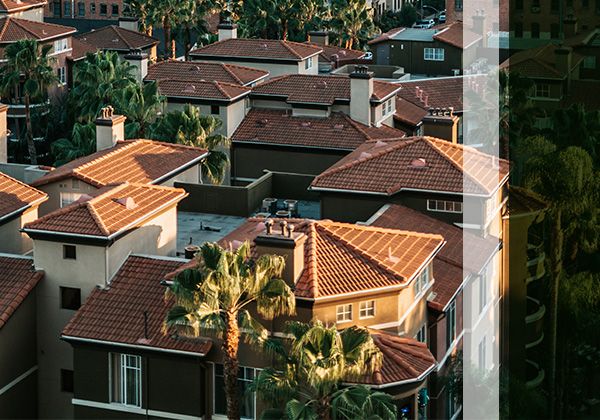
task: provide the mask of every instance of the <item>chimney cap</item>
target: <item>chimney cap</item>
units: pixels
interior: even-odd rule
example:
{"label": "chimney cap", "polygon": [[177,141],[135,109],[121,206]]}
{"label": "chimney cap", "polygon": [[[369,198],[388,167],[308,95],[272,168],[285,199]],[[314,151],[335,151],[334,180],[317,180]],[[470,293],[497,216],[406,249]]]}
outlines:
{"label": "chimney cap", "polygon": [[100,114],[95,121],[96,125],[108,126],[112,126],[120,123],[126,120],[126,116],[114,114],[114,108],[110,105],[105,107],[100,110]]}
{"label": "chimney cap", "polygon": [[237,28],[237,25],[231,21],[229,17],[222,17],[220,22],[217,26],[217,29],[222,29],[229,30]]}
{"label": "chimney cap", "polygon": [[350,78],[365,79],[370,79],[373,77],[373,73],[368,71],[368,66],[366,65],[356,65],[353,72],[351,73],[350,74]]}

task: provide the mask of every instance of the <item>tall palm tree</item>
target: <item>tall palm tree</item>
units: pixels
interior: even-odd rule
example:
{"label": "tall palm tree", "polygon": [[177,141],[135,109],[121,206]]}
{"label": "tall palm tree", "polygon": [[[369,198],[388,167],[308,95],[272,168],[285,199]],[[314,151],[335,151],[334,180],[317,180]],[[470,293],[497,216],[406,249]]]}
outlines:
{"label": "tall palm tree", "polygon": [[59,166],[80,157],[86,156],[96,151],[96,135],[95,126],[92,122],[84,125],[75,122],[70,138],[62,138],[57,140],[51,144],[51,149],[55,159],[55,165]]}
{"label": "tall palm tree", "polygon": [[251,258],[250,245],[247,241],[236,250],[224,249],[215,243],[205,243],[197,254],[198,262],[197,267],[184,270],[174,279],[173,283],[167,290],[167,297],[174,297],[174,305],[168,313],[165,322],[165,327],[175,327],[184,328],[187,333],[196,336],[206,334],[211,334],[223,339],[222,345],[224,368],[224,377],[227,406],[227,415],[229,419],[239,419],[240,412],[237,379],[239,367],[238,352],[240,337],[251,343],[259,343],[265,340],[268,334],[266,330],[257,318],[250,313],[248,306],[255,307],[259,315],[268,320],[280,315],[291,315],[295,313],[295,297],[293,292],[281,277],[285,263],[283,257],[274,255],[263,255],[257,258]]}
{"label": "tall palm tree", "polygon": [[155,121],[157,115],[161,110],[165,100],[163,96],[159,94],[156,82],[151,82],[141,85],[137,83],[129,85],[116,93],[113,100],[115,109],[118,113],[127,116],[125,132],[127,138],[145,138],[151,123]]}
{"label": "tall palm tree", "polygon": [[148,13],[148,19],[155,24],[162,26],[164,39],[164,59],[176,58],[175,43],[174,33],[176,28],[184,22],[190,21],[194,19],[193,14],[196,8],[192,5],[193,0],[154,0],[149,3],[150,7]]}
{"label": "tall palm tree", "polygon": [[[589,153],[596,165],[598,165],[598,155],[600,152],[600,111],[595,110],[587,112],[582,104],[575,104],[566,109],[562,108],[556,110],[552,118],[553,126],[551,131],[552,137],[557,145],[560,147],[577,146],[582,148]],[[571,134],[577,132],[576,137]]]}
{"label": "tall palm tree", "polygon": [[354,47],[358,47],[378,31],[373,21],[373,10],[368,4],[366,0],[331,0],[331,16],[332,14],[331,26],[338,37],[340,44],[343,42],[343,47],[351,49]]}
{"label": "tall palm tree", "polygon": [[270,340],[266,344],[266,348],[277,355],[279,364],[276,368],[268,367],[261,372],[252,386],[263,400],[273,407],[264,416],[270,418],[305,419],[339,419],[372,418],[391,419],[396,417],[396,409],[389,394],[371,391],[363,386],[341,387],[342,381],[349,381],[372,373],[381,367],[382,354],[373,341],[367,329],[355,326],[339,331],[334,326],[326,327],[319,320],[309,324],[294,322],[288,323],[286,333],[291,338],[283,342]]}
{"label": "tall palm tree", "polygon": [[229,160],[228,155],[223,150],[229,146],[229,138],[215,132],[223,123],[218,119],[208,115],[201,115],[199,109],[193,105],[187,104],[182,111],[173,111],[166,114],[155,122],[149,133],[150,138],[157,140],[181,144],[203,148],[209,150],[209,155],[201,165],[202,175],[214,183],[221,183],[224,178]]}
{"label": "tall palm tree", "polygon": [[37,154],[34,142],[31,118],[31,107],[32,101],[43,101],[47,96],[47,90],[50,85],[57,82],[57,78],[51,66],[51,59],[48,55],[52,47],[51,45],[39,45],[37,41],[32,39],[25,39],[9,45],[4,52],[4,58],[6,62],[0,70],[0,90],[3,97],[12,97],[14,101],[19,101],[22,96],[25,109],[26,139],[31,164],[37,164]]}

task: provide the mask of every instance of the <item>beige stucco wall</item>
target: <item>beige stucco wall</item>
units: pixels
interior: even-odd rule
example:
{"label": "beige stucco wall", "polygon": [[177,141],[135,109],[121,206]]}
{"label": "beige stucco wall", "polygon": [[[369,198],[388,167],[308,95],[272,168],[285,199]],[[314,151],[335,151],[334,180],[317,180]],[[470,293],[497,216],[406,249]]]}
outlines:
{"label": "beige stucco wall", "polygon": [[[318,74],[318,59],[314,59],[313,69],[304,70],[304,62],[296,62],[289,64],[266,63],[262,62],[249,62],[241,60],[231,61],[225,62],[228,64],[245,66],[262,70],[268,71],[269,73],[268,79],[285,74]],[[192,57],[192,60],[201,61],[221,61],[217,59],[207,59],[203,57]]]}
{"label": "beige stucco wall", "polygon": [[38,210],[36,206],[27,210],[20,216],[4,224],[0,225],[0,238],[2,239],[0,242],[0,252],[15,254],[25,254],[31,251],[33,247],[31,239],[25,234],[19,231],[26,224],[38,218]]}

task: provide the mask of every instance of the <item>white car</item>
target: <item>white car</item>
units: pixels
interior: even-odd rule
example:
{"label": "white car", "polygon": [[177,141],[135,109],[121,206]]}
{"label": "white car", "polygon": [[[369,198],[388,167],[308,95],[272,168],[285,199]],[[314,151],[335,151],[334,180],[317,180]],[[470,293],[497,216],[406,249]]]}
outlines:
{"label": "white car", "polygon": [[362,58],[364,60],[372,60],[373,56],[372,52],[371,51],[367,51]]}
{"label": "white car", "polygon": [[442,12],[438,17],[438,22],[441,23],[445,23],[446,21],[446,16],[445,12]]}
{"label": "white car", "polygon": [[425,29],[429,29],[433,27],[435,25],[435,21],[432,19],[428,19],[424,20],[419,20],[414,23],[416,24],[413,24],[413,28]]}

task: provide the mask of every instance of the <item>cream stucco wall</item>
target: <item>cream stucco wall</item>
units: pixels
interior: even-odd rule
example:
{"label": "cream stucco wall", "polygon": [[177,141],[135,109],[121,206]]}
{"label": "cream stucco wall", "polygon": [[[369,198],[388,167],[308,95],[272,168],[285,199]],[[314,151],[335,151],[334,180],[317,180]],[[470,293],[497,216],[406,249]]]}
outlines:
{"label": "cream stucco wall", "polygon": [[[262,62],[251,62],[240,60],[225,62],[228,64],[245,66],[262,70],[269,72],[268,79],[286,74],[318,74],[318,56],[313,57],[313,65],[311,69],[306,70],[305,67],[304,61],[287,64],[283,64]],[[203,57],[192,57],[193,60],[200,61],[221,61],[217,59],[207,59]]]}
{"label": "cream stucco wall", "polygon": [[0,252],[4,253],[19,254],[25,254],[31,251],[33,247],[33,244],[30,238],[19,230],[26,224],[38,218],[38,210],[36,206],[27,210],[20,216],[6,223],[0,225]]}

